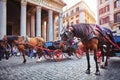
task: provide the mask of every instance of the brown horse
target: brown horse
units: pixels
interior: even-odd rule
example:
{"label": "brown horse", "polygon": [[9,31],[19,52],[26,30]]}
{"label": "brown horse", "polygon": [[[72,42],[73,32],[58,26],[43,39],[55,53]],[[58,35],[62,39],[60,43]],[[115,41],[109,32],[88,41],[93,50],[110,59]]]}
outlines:
{"label": "brown horse", "polygon": [[39,60],[38,61],[42,60],[40,59],[42,55],[42,49],[41,49],[43,46],[45,42],[43,38],[39,37],[35,37],[29,38],[22,36],[4,36],[3,40],[4,40],[5,43],[9,43],[11,46],[13,44],[17,46],[20,51],[22,52],[23,58],[24,59],[23,63],[26,63],[25,50],[27,48],[39,48],[39,54],[38,52]]}
{"label": "brown horse", "polygon": [[61,34],[61,38],[62,42],[66,42],[64,43],[68,44],[71,42],[72,42],[73,38],[75,37],[80,38],[82,42],[84,47],[84,51],[86,52],[87,64],[88,66],[86,72],[88,74],[90,74],[90,61],[89,50],[93,50],[94,52],[94,58],[96,65],[96,73],[94,74],[99,75],[100,75],[100,73],[97,61],[97,55],[98,45],[99,41],[94,31],[93,25],[94,26],[96,25],[90,24],[78,24],[76,25],[75,25],[67,27],[67,29]]}
{"label": "brown horse", "polygon": [[[94,74],[98,75],[100,74],[97,62],[97,53],[98,49],[100,49],[102,53],[102,62],[104,62],[104,56],[106,56],[105,66],[107,66],[108,62],[107,60],[109,55],[110,55],[111,48],[112,50],[114,46],[115,47],[119,49],[120,49],[115,43],[114,40],[112,33],[110,29],[104,28],[98,25],[94,24],[77,24],[72,26],[67,27],[61,35],[62,42],[66,44],[72,44],[73,37],[77,37],[81,39],[83,46],[84,50],[86,53],[87,60],[88,64],[88,67],[86,71],[87,74],[90,74],[90,63],[89,58],[90,60],[89,55],[89,50],[93,50],[94,52],[94,57],[96,65],[96,73]],[[107,50],[104,50],[105,49]]]}

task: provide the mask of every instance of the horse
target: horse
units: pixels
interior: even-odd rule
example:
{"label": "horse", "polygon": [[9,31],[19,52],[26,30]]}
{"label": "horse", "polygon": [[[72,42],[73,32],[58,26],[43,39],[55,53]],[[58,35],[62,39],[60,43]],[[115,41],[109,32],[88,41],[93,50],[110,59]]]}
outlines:
{"label": "horse", "polygon": [[100,74],[97,62],[97,55],[96,57],[98,49],[100,49],[102,53],[102,62],[104,62],[104,56],[106,56],[105,66],[109,65],[108,64],[108,55],[109,57],[111,50],[112,52],[113,47],[119,48],[120,49],[116,44],[113,37],[111,30],[107,28],[105,28],[95,24],[88,24],[80,23],[82,24],[78,24],[69,26],[62,32],[61,37],[61,41],[66,44],[71,44],[73,39],[73,37],[77,37],[81,39],[83,46],[84,50],[86,53],[87,60],[88,66],[88,67],[86,71],[87,74],[90,74],[90,63],[89,58],[90,60],[89,55],[89,50],[93,50],[94,52],[94,58],[96,65],[96,73],[94,74],[98,75]]}
{"label": "horse", "polygon": [[84,51],[86,52],[87,64],[87,68],[86,73],[89,74],[90,74],[90,63],[89,50],[93,50],[94,52],[94,58],[96,65],[96,70],[95,74],[98,75],[100,75],[99,67],[97,61],[97,54],[98,48],[99,40],[95,32],[95,30],[93,26],[97,26],[94,24],[86,24],[82,23],[80,24],[72,25],[67,27],[61,35],[61,40],[64,44],[66,42],[67,43],[72,42],[73,38],[75,37],[80,38],[82,43],[84,47]]}
{"label": "horse", "polygon": [[40,62],[41,61],[42,53],[42,49],[41,49],[43,46],[45,42],[43,38],[41,37],[34,37],[30,38],[22,36],[18,36],[14,35],[10,36],[10,35],[7,36],[8,35],[4,36],[4,39],[3,37],[4,42],[10,44],[12,47],[12,44],[16,45],[20,52],[21,50],[23,58],[23,60],[24,58],[23,63],[26,63],[25,50],[25,49],[30,48],[36,48],[39,50],[38,57],[39,55],[39,59],[36,61]]}

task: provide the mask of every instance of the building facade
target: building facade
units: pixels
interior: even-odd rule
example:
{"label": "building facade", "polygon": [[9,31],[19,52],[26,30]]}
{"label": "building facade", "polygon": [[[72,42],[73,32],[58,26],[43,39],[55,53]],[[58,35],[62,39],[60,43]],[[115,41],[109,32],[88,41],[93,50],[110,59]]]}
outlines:
{"label": "building facade", "polygon": [[120,0],[97,0],[97,6],[98,12],[97,10],[98,14],[98,20],[97,20],[99,25],[103,25],[101,26],[106,27],[114,31],[116,31],[116,35],[120,35]]}
{"label": "building facade", "polygon": [[67,26],[67,24],[74,25],[72,24],[85,23],[96,23],[95,16],[95,14],[93,12],[84,1],[85,0],[81,0],[81,1],[74,5],[70,8],[63,12],[63,22],[64,26]]}
{"label": "building facade", "polygon": [[58,29],[59,31],[62,25],[62,16],[61,18],[62,13],[62,9],[66,4],[61,0],[0,0],[0,39],[2,39],[4,35],[13,35],[28,36],[32,37],[39,36],[43,37],[46,41],[52,41],[56,39],[55,36],[55,28],[56,30],[54,23],[55,25],[55,20],[57,16],[59,19],[59,29]]}

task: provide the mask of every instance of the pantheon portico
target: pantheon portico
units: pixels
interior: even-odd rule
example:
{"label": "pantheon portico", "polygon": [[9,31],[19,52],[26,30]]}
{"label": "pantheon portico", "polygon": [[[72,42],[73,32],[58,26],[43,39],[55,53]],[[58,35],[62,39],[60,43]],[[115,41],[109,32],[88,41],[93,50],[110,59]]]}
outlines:
{"label": "pantheon portico", "polygon": [[[0,39],[2,39],[4,35],[14,35],[27,36],[32,37],[39,36],[43,37],[46,41],[52,41],[57,39],[56,36],[58,37],[59,34],[56,34],[56,32],[60,32],[62,28],[62,9],[66,4],[61,0],[0,0]],[[57,21],[58,25],[56,27],[56,23]]]}

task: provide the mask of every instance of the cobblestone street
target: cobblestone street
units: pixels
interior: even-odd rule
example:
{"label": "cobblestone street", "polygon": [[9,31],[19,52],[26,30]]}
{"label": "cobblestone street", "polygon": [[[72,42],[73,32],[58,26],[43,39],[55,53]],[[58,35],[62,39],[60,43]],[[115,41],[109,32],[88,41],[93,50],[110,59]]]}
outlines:
{"label": "cobblestone street", "polygon": [[93,56],[91,56],[91,74],[89,75],[85,73],[86,67],[86,59],[85,55],[82,59],[77,59],[77,58],[72,56],[70,59],[68,59],[64,58],[61,62],[56,62],[52,60],[50,61],[44,60],[44,57],[41,63],[36,63],[37,57],[36,59],[32,59],[28,57],[27,58],[27,63],[25,64],[22,63],[23,60],[22,57],[13,57],[9,59],[9,61],[4,60],[0,61],[0,80],[120,80],[120,58],[114,58],[114,57],[109,59],[109,65],[108,69],[104,70],[105,69],[100,69],[101,73],[101,75],[99,76],[97,76],[93,73],[95,73],[95,67],[94,63]]}

